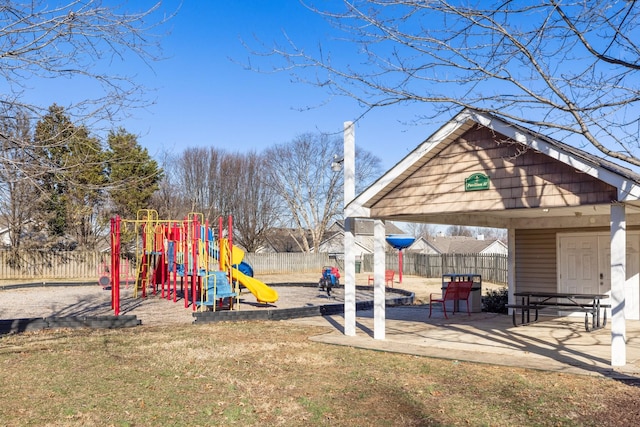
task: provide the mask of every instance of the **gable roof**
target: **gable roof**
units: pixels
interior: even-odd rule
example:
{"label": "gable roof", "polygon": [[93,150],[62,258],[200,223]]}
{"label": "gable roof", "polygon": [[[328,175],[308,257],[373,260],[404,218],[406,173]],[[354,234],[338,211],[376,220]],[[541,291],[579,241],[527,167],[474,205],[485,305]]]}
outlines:
{"label": "gable roof", "polygon": [[[370,219],[362,218],[356,218],[354,222],[355,226],[354,235],[369,235],[373,236],[374,232],[374,220]],[[405,231],[401,229],[392,222],[387,222],[385,225],[385,234],[405,234]],[[330,231],[344,231],[344,220],[337,220],[332,227],[329,228]]]}
{"label": "gable roof", "polygon": [[[355,244],[361,249],[363,253],[373,253],[374,247],[374,220],[363,218],[356,218],[354,222],[355,224],[355,230],[354,234]],[[335,252],[344,253],[344,220],[338,220],[333,224],[325,234],[324,239],[320,244],[320,251],[327,251],[326,247],[333,247],[327,252]],[[385,223],[385,231],[387,235],[392,234],[405,234],[404,231],[391,222]],[[390,245],[386,242],[387,249],[391,249]]]}
{"label": "gable roof", "polygon": [[[319,246],[319,252],[327,252],[331,254],[344,254],[344,230],[340,230],[328,234]],[[357,253],[373,253],[373,236],[364,236],[355,236],[354,243]]]}
{"label": "gable roof", "polygon": [[640,205],[640,175],[631,170],[599,157],[550,138],[531,131],[523,127],[485,113],[465,109],[437,131],[359,195],[345,208],[345,215],[352,217],[370,217],[370,208],[382,199],[397,186],[434,158],[446,147],[466,132],[478,125],[485,127],[533,150],[567,165],[581,173],[587,174],[617,189],[617,201]]}
{"label": "gable roof", "polygon": [[[287,228],[272,228],[266,236],[264,246],[268,246],[272,251],[280,253],[295,252],[302,252],[302,244],[298,235],[299,231],[297,229]],[[307,229],[306,232],[307,238],[310,243],[312,241],[311,234]],[[267,247],[262,247],[259,251],[265,251]]]}
{"label": "gable roof", "polygon": [[496,239],[482,240],[476,238],[463,236],[436,236],[428,240],[431,246],[435,248],[440,253],[446,253],[451,254],[455,253],[462,254],[481,253],[497,242],[506,247],[503,243]]}

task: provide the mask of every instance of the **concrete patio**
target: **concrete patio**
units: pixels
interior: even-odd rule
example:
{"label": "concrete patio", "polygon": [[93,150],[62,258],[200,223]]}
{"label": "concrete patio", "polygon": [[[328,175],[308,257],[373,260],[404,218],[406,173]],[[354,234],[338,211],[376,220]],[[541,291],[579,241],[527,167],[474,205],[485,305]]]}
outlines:
{"label": "concrete patio", "polygon": [[596,375],[628,380],[640,380],[640,321],[627,321],[627,366],[611,368],[611,333],[609,325],[602,329],[592,332],[585,332],[583,317],[543,317],[539,323],[523,327],[514,327],[510,316],[491,313],[456,314],[447,320],[440,311],[434,313],[432,318],[428,318],[428,305],[416,306],[386,307],[386,336],[384,340],[373,340],[373,311],[358,311],[356,336],[344,336],[343,331],[344,320],[342,316],[327,316],[291,320],[300,323],[327,326],[329,332],[310,338],[316,342],[455,360],[587,375]]}

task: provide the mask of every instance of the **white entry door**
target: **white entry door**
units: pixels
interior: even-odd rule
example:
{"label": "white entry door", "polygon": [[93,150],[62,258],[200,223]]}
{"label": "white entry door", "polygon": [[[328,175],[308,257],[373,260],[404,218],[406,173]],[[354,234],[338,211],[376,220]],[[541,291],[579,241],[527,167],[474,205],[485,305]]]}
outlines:
{"label": "white entry door", "polygon": [[577,234],[575,235],[559,235],[559,272],[558,291],[569,293],[601,293],[599,287],[599,281],[601,270],[599,267],[599,259],[598,236],[595,234]]}
{"label": "white entry door", "polygon": [[[558,292],[568,292],[610,294],[611,286],[610,273],[611,269],[610,252],[610,233],[593,233],[591,234],[567,234],[558,236],[558,270],[559,274],[558,287]],[[640,234],[631,231],[627,236],[626,252],[625,309],[625,318],[638,320],[640,317]]]}

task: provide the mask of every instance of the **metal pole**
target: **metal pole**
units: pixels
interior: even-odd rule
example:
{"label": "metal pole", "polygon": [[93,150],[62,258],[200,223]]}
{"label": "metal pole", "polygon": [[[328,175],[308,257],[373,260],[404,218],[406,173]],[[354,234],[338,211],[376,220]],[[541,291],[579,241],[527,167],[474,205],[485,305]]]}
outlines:
{"label": "metal pole", "polygon": [[[348,336],[356,336],[356,294],[355,271],[355,249],[354,226],[354,218],[344,217],[345,232],[344,237],[345,259],[345,271],[344,312],[345,320],[344,333]],[[355,197],[355,132],[353,122],[348,121],[344,123],[344,151],[343,155],[344,179],[344,206],[346,207]]]}

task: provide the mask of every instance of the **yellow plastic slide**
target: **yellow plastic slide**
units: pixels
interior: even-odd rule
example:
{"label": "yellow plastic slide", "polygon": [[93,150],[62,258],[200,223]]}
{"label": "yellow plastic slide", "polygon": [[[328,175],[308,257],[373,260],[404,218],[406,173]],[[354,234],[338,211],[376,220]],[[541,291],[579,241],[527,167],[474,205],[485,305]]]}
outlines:
{"label": "yellow plastic slide", "polygon": [[256,298],[259,303],[272,303],[278,301],[278,295],[277,291],[269,287],[262,282],[252,277],[246,275],[233,267],[232,272],[233,278],[248,289]]}
{"label": "yellow plastic slide", "polygon": [[[247,288],[256,298],[259,303],[272,303],[278,301],[278,294],[279,293],[262,282],[252,277],[248,276],[236,269],[232,267],[232,278]],[[240,248],[234,245],[232,252],[232,259],[231,261],[233,265],[239,265],[242,261],[244,257],[244,251]],[[221,254],[223,261],[227,259],[226,252],[228,245],[228,241],[224,238],[221,250]],[[224,270],[227,266],[223,265]]]}

